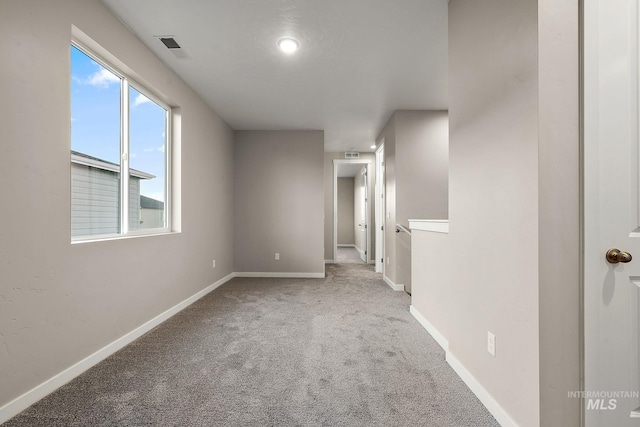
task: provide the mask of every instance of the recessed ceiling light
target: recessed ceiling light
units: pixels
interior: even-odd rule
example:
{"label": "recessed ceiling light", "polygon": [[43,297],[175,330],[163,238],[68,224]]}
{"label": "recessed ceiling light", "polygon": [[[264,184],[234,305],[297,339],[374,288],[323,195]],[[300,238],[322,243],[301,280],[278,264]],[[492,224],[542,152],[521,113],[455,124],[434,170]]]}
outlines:
{"label": "recessed ceiling light", "polygon": [[299,42],[291,38],[282,38],[284,39],[279,40],[278,45],[280,49],[284,52],[288,54],[290,54],[296,51],[299,47]]}
{"label": "recessed ceiling light", "polygon": [[375,143],[374,145],[373,143],[370,147],[371,149],[375,149],[376,147]]}

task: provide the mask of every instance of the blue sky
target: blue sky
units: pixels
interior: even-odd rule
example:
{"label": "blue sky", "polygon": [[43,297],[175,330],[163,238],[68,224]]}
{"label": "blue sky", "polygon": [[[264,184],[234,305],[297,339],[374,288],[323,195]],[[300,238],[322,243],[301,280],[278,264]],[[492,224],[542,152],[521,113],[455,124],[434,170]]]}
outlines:
{"label": "blue sky", "polygon": [[[120,79],[78,49],[71,46],[71,149],[76,151],[120,165]],[[133,88],[129,86],[129,112],[130,132],[129,137],[130,167],[145,172],[155,175],[155,179],[141,181],[141,194],[155,199],[164,201],[165,110]]]}

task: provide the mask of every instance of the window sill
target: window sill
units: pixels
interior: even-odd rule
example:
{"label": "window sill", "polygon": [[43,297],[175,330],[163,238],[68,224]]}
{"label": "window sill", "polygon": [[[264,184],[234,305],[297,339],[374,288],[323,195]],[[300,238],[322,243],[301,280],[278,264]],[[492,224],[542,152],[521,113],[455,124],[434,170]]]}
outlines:
{"label": "window sill", "polygon": [[125,235],[116,235],[94,236],[81,237],[72,239],[71,242],[72,245],[87,243],[92,243],[109,241],[120,240],[126,240],[130,239],[150,237],[170,235],[177,234],[181,233],[178,231],[157,231],[159,232],[147,233],[132,233]]}

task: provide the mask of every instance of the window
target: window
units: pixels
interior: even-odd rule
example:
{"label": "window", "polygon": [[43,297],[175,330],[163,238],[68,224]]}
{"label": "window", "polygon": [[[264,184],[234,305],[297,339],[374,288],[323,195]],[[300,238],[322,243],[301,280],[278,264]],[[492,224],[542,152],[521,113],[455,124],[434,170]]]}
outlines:
{"label": "window", "polygon": [[169,231],[170,125],[171,109],[155,97],[150,91],[130,80],[127,76],[86,50],[74,44],[71,49],[71,240],[84,240],[128,235],[161,233]]}

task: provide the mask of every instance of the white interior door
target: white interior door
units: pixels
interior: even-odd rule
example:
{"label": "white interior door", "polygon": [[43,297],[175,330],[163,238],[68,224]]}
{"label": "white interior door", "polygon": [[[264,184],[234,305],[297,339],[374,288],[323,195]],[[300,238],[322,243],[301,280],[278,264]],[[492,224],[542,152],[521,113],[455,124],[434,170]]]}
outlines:
{"label": "white interior door", "polygon": [[375,194],[375,231],[376,235],[375,266],[375,271],[380,273],[384,272],[384,216],[384,178],[384,143],[382,143],[376,151],[376,171]]}
{"label": "white interior door", "polygon": [[[639,350],[640,265],[640,221],[638,203],[639,178],[638,121],[638,15],[637,0],[584,0],[584,218],[585,252],[584,299],[584,418],[586,427],[605,426],[640,426],[640,409],[638,356]],[[629,262],[615,262],[628,260],[620,254],[610,262],[605,259],[605,253],[613,248],[630,253],[634,258]]]}

